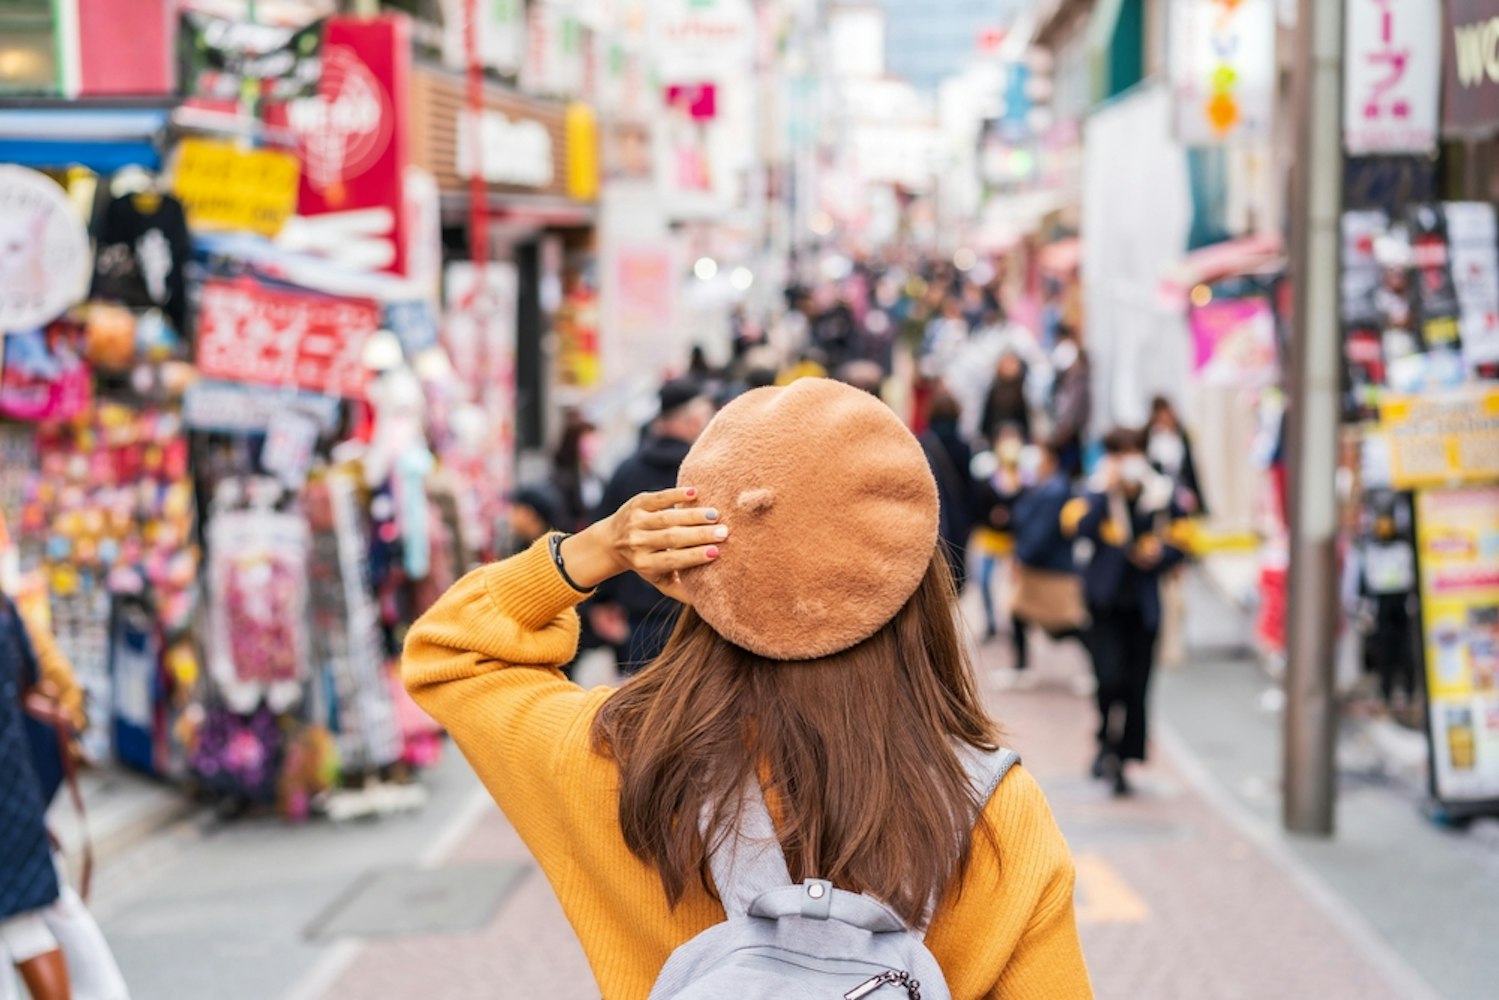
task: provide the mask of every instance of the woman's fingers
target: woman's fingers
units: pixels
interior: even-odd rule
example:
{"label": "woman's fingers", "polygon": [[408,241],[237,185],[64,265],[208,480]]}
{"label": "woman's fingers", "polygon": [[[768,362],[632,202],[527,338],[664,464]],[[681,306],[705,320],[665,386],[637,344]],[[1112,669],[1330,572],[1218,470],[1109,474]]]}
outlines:
{"label": "woman's fingers", "polygon": [[717,525],[671,528],[643,533],[648,542],[648,547],[654,550],[683,549],[711,545],[728,539],[729,533],[727,526]]}
{"label": "woman's fingers", "polygon": [[637,526],[646,530],[660,530],[675,527],[715,524],[719,519],[719,512],[713,508],[690,507],[676,508],[654,512],[643,512],[638,515]]}
{"label": "woman's fingers", "polygon": [[654,512],[664,511],[691,501],[697,497],[697,490],[692,487],[678,487],[672,489],[651,493],[643,493],[638,496],[636,501],[643,510]]}
{"label": "woman's fingers", "polygon": [[641,560],[640,572],[649,579],[665,580],[673,573],[710,563],[718,558],[720,549],[715,545],[684,549],[673,549],[654,553]]}

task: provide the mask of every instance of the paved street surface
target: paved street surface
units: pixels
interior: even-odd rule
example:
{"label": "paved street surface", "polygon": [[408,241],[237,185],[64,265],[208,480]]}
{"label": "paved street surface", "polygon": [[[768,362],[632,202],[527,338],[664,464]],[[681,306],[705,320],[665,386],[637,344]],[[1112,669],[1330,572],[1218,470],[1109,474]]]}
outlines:
{"label": "paved street surface", "polygon": [[[1076,646],[1040,643],[1035,675],[1014,687],[1003,639],[981,650],[986,690],[1014,745],[1045,787],[1077,857],[1079,918],[1097,993],[1102,998],[1316,998],[1320,1000],[1492,996],[1481,988],[1495,930],[1499,841],[1483,828],[1465,836],[1441,833],[1419,819],[1412,790],[1367,774],[1355,776],[1342,805],[1343,834],[1334,844],[1290,842],[1275,832],[1275,718],[1259,706],[1265,675],[1238,650],[1243,623],[1201,588],[1193,593],[1190,663],[1159,678],[1156,742],[1133,799],[1115,801],[1085,775],[1091,753],[1092,704],[1074,690],[1086,667]],[[527,862],[524,848],[454,754],[428,779],[432,800],[422,813],[347,827],[184,821],[111,860],[100,882],[96,907],[138,997],[150,1000],[340,1000],[598,997],[582,954],[544,880]],[[355,924],[361,937],[338,933]]]}

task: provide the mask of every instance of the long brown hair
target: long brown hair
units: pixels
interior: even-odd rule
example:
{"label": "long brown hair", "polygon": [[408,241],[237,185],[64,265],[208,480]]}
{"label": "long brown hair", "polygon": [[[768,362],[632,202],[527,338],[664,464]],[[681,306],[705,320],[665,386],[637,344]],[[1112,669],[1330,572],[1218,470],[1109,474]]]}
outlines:
{"label": "long brown hair", "polygon": [[871,638],[848,650],[814,661],[774,662],[730,644],[687,607],[661,657],[611,695],[596,718],[592,734],[596,749],[615,758],[621,771],[619,818],[629,850],[658,869],[668,900],[676,906],[694,874],[709,893],[713,891],[706,847],[738,827],[739,790],[752,775],[762,783],[793,880],[815,877],[880,898],[913,924],[967,863],[979,807],[957,753],[957,743],[993,750],[1000,734],[980,702],[956,616],[956,601],[945,557],[937,550],[919,588],[893,620]]}

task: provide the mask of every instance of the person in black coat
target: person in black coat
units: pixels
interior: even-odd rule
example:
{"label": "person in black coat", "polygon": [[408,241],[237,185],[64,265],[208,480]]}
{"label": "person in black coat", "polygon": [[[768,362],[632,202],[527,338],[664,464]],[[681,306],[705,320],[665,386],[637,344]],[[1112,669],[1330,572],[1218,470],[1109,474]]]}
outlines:
{"label": "person in black coat", "polygon": [[1097,699],[1100,721],[1094,775],[1111,781],[1115,794],[1124,795],[1131,791],[1125,776],[1126,762],[1145,760],[1147,743],[1146,710],[1148,687],[1162,615],[1159,581],[1164,573],[1184,560],[1178,523],[1186,515],[1175,499],[1173,484],[1149,466],[1142,432],[1117,428],[1104,439],[1106,457],[1096,488],[1065,506],[1061,520],[1065,533],[1092,541],[1093,554],[1084,570],[1084,591],[1091,622],[1085,634],[1097,681]]}
{"label": "person in black coat", "polygon": [[1002,430],[1006,425],[1015,427],[1023,440],[1031,439],[1031,423],[1028,403],[1025,393],[1027,371],[1025,363],[1016,352],[1007,350],[1000,358],[988,393],[979,427],[983,438],[992,443],[998,442]]}
{"label": "person in black coat", "polygon": [[[701,383],[687,377],[667,382],[660,391],[660,411],[637,452],[618,467],[606,486],[593,520],[609,515],[638,494],[675,488],[682,461],[714,415],[715,408]],[[634,573],[625,573],[606,582],[599,588],[588,614],[590,626],[599,637],[616,646],[622,673],[631,674],[658,657],[674,626],[681,606],[663,598],[658,590]]]}
{"label": "person in black coat", "polygon": [[966,584],[967,572],[966,565],[968,544],[973,529],[975,504],[974,483],[971,473],[972,451],[960,433],[961,406],[948,390],[940,387],[932,398],[927,428],[919,437],[938,487],[939,501],[939,536],[951,570],[956,590],[961,593]]}
{"label": "person in black coat", "polygon": [[64,1000],[71,995],[65,962],[59,944],[40,913],[59,899],[60,886],[53,863],[45,821],[46,802],[33,763],[31,747],[21,706],[24,695],[39,680],[39,668],[20,616],[11,599],[0,592],[0,953],[14,963],[35,1000]]}

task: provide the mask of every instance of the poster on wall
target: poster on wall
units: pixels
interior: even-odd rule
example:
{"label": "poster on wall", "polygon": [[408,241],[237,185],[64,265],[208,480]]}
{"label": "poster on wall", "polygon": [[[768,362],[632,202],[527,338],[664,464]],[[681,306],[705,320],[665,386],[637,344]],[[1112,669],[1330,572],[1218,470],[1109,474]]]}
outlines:
{"label": "poster on wall", "polygon": [[1426,350],[1456,351],[1460,349],[1459,302],[1451,268],[1446,218],[1441,205],[1424,204],[1412,206],[1408,222],[1411,257],[1411,299],[1415,308],[1421,342]]}
{"label": "poster on wall", "polygon": [[1432,152],[1436,144],[1441,61],[1441,12],[1439,0],[1347,0],[1345,7],[1344,92],[1344,144],[1350,155]]}
{"label": "poster on wall", "polygon": [[380,328],[380,307],[372,301],[321,296],[273,288],[250,279],[231,281],[215,279],[204,282],[198,314],[198,366],[204,377],[309,390],[333,396],[364,399],[371,374],[362,361],[366,340]]}
{"label": "poster on wall", "polygon": [[1456,202],[1443,204],[1449,245],[1449,264],[1461,316],[1460,328],[1463,356],[1470,375],[1482,378],[1499,378],[1499,228],[1494,205],[1484,202]]}
{"label": "poster on wall", "polygon": [[1194,348],[1194,371],[1201,384],[1219,386],[1259,386],[1273,381],[1276,371],[1276,355],[1274,318],[1267,300],[1260,298],[1220,299],[1192,309],[1189,319]]}
{"label": "poster on wall", "polygon": [[1241,139],[1256,140],[1268,137],[1272,126],[1276,86],[1275,13],[1273,0],[1183,0],[1172,5],[1171,72],[1176,134],[1184,146],[1210,146]]}
{"label": "poster on wall", "polygon": [[1423,491],[1417,494],[1417,534],[1434,794],[1445,803],[1499,802],[1499,485],[1460,489]]}

